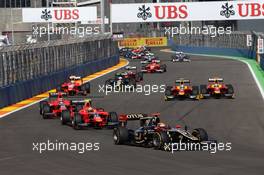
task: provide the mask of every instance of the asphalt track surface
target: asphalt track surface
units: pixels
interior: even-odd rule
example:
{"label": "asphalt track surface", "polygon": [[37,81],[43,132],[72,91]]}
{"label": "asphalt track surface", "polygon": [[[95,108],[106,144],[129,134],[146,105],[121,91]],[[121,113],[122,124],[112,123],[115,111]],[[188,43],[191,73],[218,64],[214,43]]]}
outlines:
{"label": "asphalt track surface", "polygon": [[[104,108],[109,111],[115,111],[119,113],[145,113],[160,112],[162,120],[171,125],[181,124],[185,123],[191,128],[201,127],[206,129],[211,137],[220,142],[232,142],[232,151],[220,151],[215,154],[207,152],[183,151],[174,153],[159,151],[148,148],[129,146],[117,146],[113,144],[112,130],[97,130],[93,129],[78,131],[66,126],[61,126],[60,121],[55,119],[44,120],[39,116],[38,105],[35,105],[6,117],[0,120],[0,175],[12,175],[17,174],[24,175],[75,175],[98,175],[109,174],[113,175],[136,174],[142,175],[157,174],[206,174],[259,175],[264,173],[264,113],[263,100],[246,64],[233,60],[191,56],[192,63],[172,63],[168,61],[170,53],[162,53],[156,50],[159,56],[167,65],[168,72],[161,74],[145,74],[143,84],[172,84],[178,78],[182,77],[190,79],[193,85],[205,84],[210,76],[224,77],[226,83],[232,83],[235,89],[236,95],[235,100],[225,99],[212,99],[196,101],[177,101],[164,102],[162,93],[157,93],[147,96],[135,93],[125,94],[113,94],[100,98],[94,99],[94,106]],[[92,151],[81,154],[74,152],[45,152],[41,154],[33,150],[32,142],[48,142],[46,140],[66,142],[100,142],[100,151]],[[113,73],[92,81],[92,91],[98,94],[98,84],[104,84],[106,79],[113,76]],[[137,61],[133,61],[130,65],[140,65]]]}

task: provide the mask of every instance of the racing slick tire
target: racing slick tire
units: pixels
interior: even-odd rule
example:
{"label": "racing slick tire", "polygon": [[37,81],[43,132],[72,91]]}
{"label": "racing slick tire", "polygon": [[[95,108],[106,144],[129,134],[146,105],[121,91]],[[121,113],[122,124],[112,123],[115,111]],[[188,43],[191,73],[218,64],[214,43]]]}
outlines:
{"label": "racing slick tire", "polygon": [[61,86],[58,86],[56,89],[57,94],[58,92],[62,92],[62,90]]}
{"label": "racing slick tire", "polygon": [[114,83],[113,84],[114,80],[113,79],[109,79],[105,81],[105,88],[106,90],[112,88],[112,87]]}
{"label": "racing slick tire", "polygon": [[132,78],[128,80],[128,84],[129,86],[133,86],[135,89],[136,85],[136,79]]}
{"label": "racing slick tire", "polygon": [[117,127],[119,128],[114,128],[113,135],[114,144],[119,145],[124,144],[129,141],[129,132],[127,128],[123,127]]}
{"label": "racing slick tire", "polygon": [[82,118],[83,117],[79,114],[75,114],[72,122],[73,129],[78,130],[82,129],[81,128],[80,124],[82,124],[83,123]]}
{"label": "racing slick tire", "polygon": [[69,93],[69,96],[74,96],[76,94],[74,93],[76,92],[72,91],[67,92]]}
{"label": "racing slick tire", "polygon": [[234,90],[233,86],[231,84],[227,84],[226,86],[227,88],[227,92],[228,94],[232,94],[233,95],[229,97],[232,98],[233,98]]}
{"label": "racing slick tire", "polygon": [[61,123],[62,125],[66,125],[67,123],[71,122],[70,111],[68,110],[64,110],[63,112],[62,110],[61,119]]}
{"label": "racing slick tire", "polygon": [[207,86],[205,85],[200,85],[200,95],[204,98],[205,98],[204,95],[205,94],[207,94]]}
{"label": "racing slick tire", "polygon": [[116,112],[109,112],[109,122],[119,122],[119,120],[118,116]]}
{"label": "racing slick tire", "polygon": [[84,84],[85,86],[85,90],[88,95],[91,91],[91,86],[89,82],[88,82]]}
{"label": "racing slick tire", "polygon": [[49,105],[48,104],[44,104],[43,107],[42,111],[43,109],[42,114],[43,119],[45,119],[49,118],[46,114],[51,112],[51,109]]}
{"label": "racing slick tire", "polygon": [[79,112],[82,108],[83,110],[83,106],[81,105],[76,105],[75,110],[75,112]]}
{"label": "racing slick tire", "polygon": [[165,149],[166,151],[165,145],[169,143],[170,143],[170,139],[168,135],[165,131],[159,131],[161,132],[156,132],[153,136],[153,148],[159,150],[163,150]]}
{"label": "racing slick tire", "polygon": [[197,97],[196,98],[197,100],[199,97],[199,87],[197,86],[193,86],[192,89],[192,95]]}
{"label": "racing slick tire", "polygon": [[137,82],[140,81],[144,80],[143,79],[143,73],[142,72],[138,72],[135,74],[135,78]]}
{"label": "racing slick tire", "polygon": [[208,135],[205,129],[201,128],[197,128],[193,130],[192,135],[198,138],[200,142],[204,141],[208,141]]}
{"label": "racing slick tire", "polygon": [[44,104],[48,104],[48,101],[41,101],[39,104],[39,111],[41,116],[43,113],[43,108]]}
{"label": "racing slick tire", "polygon": [[168,98],[167,97],[172,95],[172,90],[171,92],[172,86],[167,86],[165,92],[165,101],[171,100]]}
{"label": "racing slick tire", "polygon": [[160,69],[164,71],[162,72],[167,72],[167,66],[164,64],[160,66]]}

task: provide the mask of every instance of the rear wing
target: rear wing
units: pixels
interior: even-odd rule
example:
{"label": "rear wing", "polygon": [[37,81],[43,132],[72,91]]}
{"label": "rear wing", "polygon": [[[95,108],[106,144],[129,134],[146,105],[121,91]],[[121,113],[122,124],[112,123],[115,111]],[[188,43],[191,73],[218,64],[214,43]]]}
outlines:
{"label": "rear wing", "polygon": [[128,70],[136,70],[138,68],[135,66],[126,66],[125,69]]}
{"label": "rear wing", "polygon": [[85,105],[85,103],[89,102],[91,105],[92,100],[90,99],[87,99],[83,100],[73,100],[70,102],[74,105]]}
{"label": "rear wing", "polygon": [[213,82],[218,81],[219,82],[223,82],[223,78],[210,78],[209,77],[208,82]]}
{"label": "rear wing", "polygon": [[178,80],[176,80],[175,83],[190,83],[190,80],[180,79]]}
{"label": "rear wing", "polygon": [[181,51],[176,51],[175,54],[183,54],[183,52]]}
{"label": "rear wing", "polygon": [[62,92],[59,92],[55,93],[49,93],[49,98],[53,98],[62,97],[67,97],[67,93]]}
{"label": "rear wing", "polygon": [[81,77],[79,76],[71,76],[70,75],[69,80],[81,80]]}
{"label": "rear wing", "polygon": [[126,121],[141,120],[139,119],[149,116],[147,114],[122,114],[119,116],[119,120],[122,121]]}
{"label": "rear wing", "polygon": [[130,121],[139,120],[149,117],[159,117],[160,115],[160,113],[154,113],[147,115],[149,114],[144,114],[140,113],[138,114],[122,114],[119,116],[119,120],[122,122]]}

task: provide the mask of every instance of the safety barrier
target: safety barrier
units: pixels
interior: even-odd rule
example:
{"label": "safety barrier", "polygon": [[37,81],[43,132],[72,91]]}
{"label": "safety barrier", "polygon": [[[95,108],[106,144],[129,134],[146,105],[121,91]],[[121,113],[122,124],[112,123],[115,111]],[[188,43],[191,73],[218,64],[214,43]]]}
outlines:
{"label": "safety barrier", "polygon": [[67,69],[73,66],[84,64],[91,61],[101,58],[110,57],[117,54],[117,43],[111,40],[110,36],[95,36],[88,38],[83,38],[67,40],[62,40],[40,43],[29,45],[10,46],[6,47],[0,48],[0,87],[8,86],[12,84],[33,79],[56,72]]}
{"label": "safety barrier", "polygon": [[0,108],[7,106],[49,90],[56,87],[67,79],[69,75],[86,76],[93,73],[107,68],[116,65],[119,61],[117,42],[112,40],[109,35],[100,35],[91,37],[67,40],[52,41],[48,43],[47,42],[29,45],[20,45],[0,48]]}
{"label": "safety barrier", "polygon": [[[181,51],[189,53],[203,54],[220,55],[226,56],[245,57],[250,59],[254,59],[259,62],[262,69],[264,70],[264,55],[257,53],[258,49],[257,48],[258,43],[257,42],[258,38],[264,38],[262,34],[258,34],[254,32],[251,33],[247,32],[243,33],[239,32],[240,33],[236,33],[228,35],[223,35],[216,38],[211,38],[210,36],[198,35],[178,36],[169,40],[169,45],[173,50],[177,51]],[[252,45],[248,47],[247,35],[252,35]]]}
{"label": "safety barrier", "polygon": [[6,106],[13,104],[20,101],[31,97],[56,87],[61,83],[63,82],[71,75],[85,76],[115,65],[119,62],[119,56],[112,56],[114,57],[101,59],[89,62],[85,64],[65,70],[61,71],[48,75],[43,76],[36,79],[34,79],[18,83],[16,83],[6,87],[0,88],[0,108]]}

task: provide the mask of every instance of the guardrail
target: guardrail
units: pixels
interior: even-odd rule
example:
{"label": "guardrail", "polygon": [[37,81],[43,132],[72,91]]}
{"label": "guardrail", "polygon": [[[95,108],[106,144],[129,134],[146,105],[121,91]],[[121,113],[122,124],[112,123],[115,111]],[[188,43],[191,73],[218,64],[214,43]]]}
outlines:
{"label": "guardrail", "polygon": [[112,40],[109,36],[96,36],[98,37],[85,38],[76,40],[76,39],[64,41],[55,41],[35,44],[31,45],[15,46],[2,48],[0,51],[0,108],[17,102],[54,88],[67,79],[68,76],[72,74],[80,76],[85,76],[107,68],[113,66],[119,62],[117,42]]}
{"label": "guardrail", "polygon": [[[258,54],[257,46],[258,44],[257,42],[258,38],[264,38],[264,36],[262,33],[250,32],[234,32],[228,36],[227,34],[215,37],[212,37],[208,35],[179,35],[174,37],[169,40],[169,45],[175,50],[180,50],[186,52],[202,54],[222,55],[242,57],[246,57],[251,59],[255,59],[259,63],[264,71],[264,54]],[[248,47],[247,39],[247,35],[252,35],[252,45]]]}

